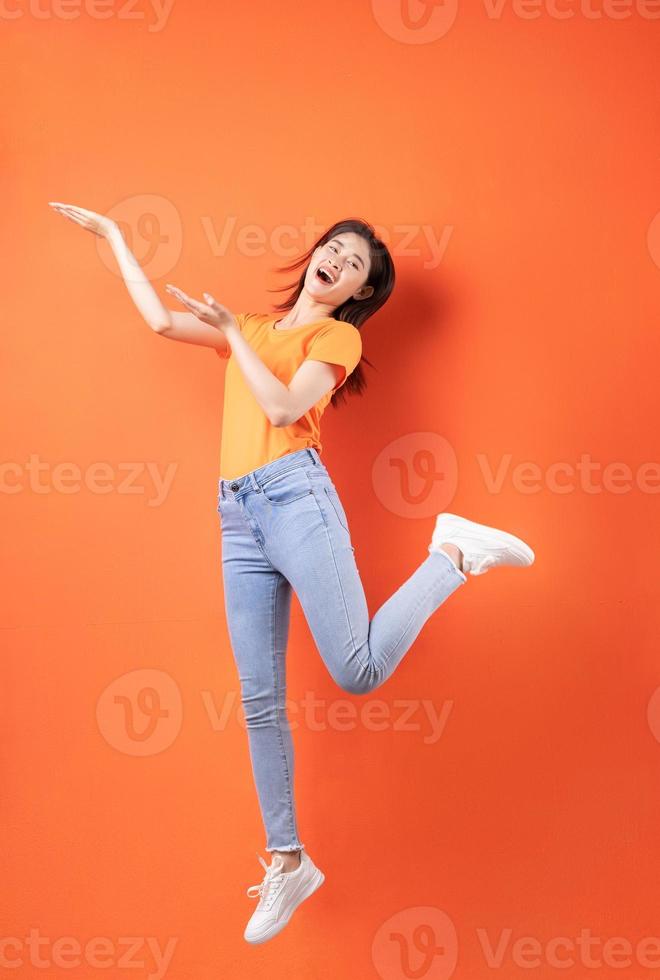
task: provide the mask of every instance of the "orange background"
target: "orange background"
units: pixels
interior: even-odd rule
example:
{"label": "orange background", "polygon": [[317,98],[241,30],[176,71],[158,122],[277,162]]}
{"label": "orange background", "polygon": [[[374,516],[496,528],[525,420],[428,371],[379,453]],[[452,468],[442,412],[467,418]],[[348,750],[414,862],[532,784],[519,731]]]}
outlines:
{"label": "orange background", "polygon": [[[586,5],[564,20],[543,5],[534,19],[507,3],[498,17],[481,4],[462,5],[440,37],[424,36],[422,4],[409,8],[421,26],[407,28],[395,3],[208,4],[178,1],[160,27],[146,3],[68,19],[44,2],[39,17],[26,2],[4,7],[4,134],[3,527],[3,903],[4,968],[19,958],[17,977],[153,976],[146,941],[174,944],[169,980],[298,975],[398,979],[421,967],[428,936],[445,951],[430,955],[424,978],[556,977],[546,944],[588,930],[602,942],[620,936],[632,946],[629,968],[585,966],[576,947],[567,976],[660,977],[637,958],[638,941],[660,933],[657,911],[660,710],[658,695],[658,306],[660,259],[657,21],[631,7],[628,18],[588,15]],[[333,686],[294,599],[288,660],[300,833],[327,882],[274,941],[250,948],[241,933],[254,906],[244,889],[260,880],[264,840],[224,616],[216,503],[224,364],[210,351],[156,337],[136,311],[107,249],[46,205],[54,199],[125,218],[135,252],[167,305],[166,281],[198,296],[207,289],[234,310],[270,310],[287,278],[274,271],[310,244],[302,229],[358,214],[375,224],[390,246],[399,278],[390,302],[363,327],[368,393],[324,417],[323,456],[344,501],[372,614],[425,557],[435,513],[444,509],[518,533],[537,551],[533,569],[499,569],[469,581],[431,618],[392,679],[363,699]],[[64,936],[80,944],[105,936],[113,969],[56,966],[53,943]],[[407,468],[413,507],[403,486],[378,482],[383,461],[395,457]],[[541,944],[538,966],[526,969],[513,946],[524,936]],[[348,702],[359,713],[379,701],[382,725],[332,714]],[[307,692],[323,702],[320,727],[307,722],[300,705]],[[24,942],[31,928],[49,940],[36,967]],[[585,453],[598,465],[591,493],[574,469]],[[83,483],[99,460],[107,464],[107,494]],[[449,713],[440,738],[429,740],[428,707]],[[632,484],[606,482],[603,469],[614,462],[630,469]],[[119,962],[126,936],[143,937],[130,970]],[[154,503],[154,468],[174,473],[166,494]],[[512,471],[524,462],[537,466],[537,492]],[[426,484],[414,464],[431,451],[437,471]],[[434,266],[426,240],[445,234],[447,248]],[[655,487],[635,485],[643,465],[655,462]],[[257,225],[265,244],[250,248],[237,234]],[[500,967],[488,965],[486,948],[504,937]],[[501,464],[507,472],[496,489],[486,479]],[[286,253],[272,236],[291,226]]]}

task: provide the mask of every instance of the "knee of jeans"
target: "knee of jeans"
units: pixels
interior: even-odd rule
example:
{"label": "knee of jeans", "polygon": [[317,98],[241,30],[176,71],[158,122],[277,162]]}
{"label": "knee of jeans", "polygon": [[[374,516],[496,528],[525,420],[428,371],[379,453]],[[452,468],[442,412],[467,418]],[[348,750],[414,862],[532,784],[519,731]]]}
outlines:
{"label": "knee of jeans", "polygon": [[274,691],[258,692],[242,689],[241,700],[246,726],[247,728],[274,727],[281,723],[283,712],[278,704]]}
{"label": "knee of jeans", "polygon": [[378,683],[375,675],[363,669],[359,673],[351,672],[345,672],[334,678],[336,682],[345,692],[357,695],[369,693]]}

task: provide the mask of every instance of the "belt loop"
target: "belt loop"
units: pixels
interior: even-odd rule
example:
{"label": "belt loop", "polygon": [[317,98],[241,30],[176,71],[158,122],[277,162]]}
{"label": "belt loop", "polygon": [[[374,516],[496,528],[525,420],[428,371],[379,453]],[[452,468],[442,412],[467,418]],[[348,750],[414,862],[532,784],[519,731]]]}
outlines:
{"label": "belt loop", "polygon": [[221,478],[219,482],[219,491],[220,497],[221,499],[225,499],[226,493],[225,495],[224,484],[224,479]]}
{"label": "belt loop", "polygon": [[249,479],[252,486],[256,493],[262,492],[259,484],[255,476],[253,470],[249,474]]}

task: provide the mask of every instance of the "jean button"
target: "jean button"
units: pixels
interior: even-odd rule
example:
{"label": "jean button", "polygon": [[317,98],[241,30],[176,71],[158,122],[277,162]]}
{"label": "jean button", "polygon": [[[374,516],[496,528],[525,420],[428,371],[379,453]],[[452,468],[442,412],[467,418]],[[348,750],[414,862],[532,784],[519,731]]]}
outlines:
{"label": "jean button", "polygon": [[237,491],[239,488],[239,484],[235,482],[234,482],[230,484],[230,489],[233,491]]}

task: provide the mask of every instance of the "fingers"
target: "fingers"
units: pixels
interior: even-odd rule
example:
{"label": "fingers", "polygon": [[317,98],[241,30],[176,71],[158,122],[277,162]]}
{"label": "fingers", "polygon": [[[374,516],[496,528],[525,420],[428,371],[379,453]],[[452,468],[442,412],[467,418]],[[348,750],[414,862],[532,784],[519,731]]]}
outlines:
{"label": "fingers", "polygon": [[103,216],[91,211],[71,205],[64,204],[60,202],[49,202],[50,206],[57,212],[76,223],[85,229],[90,231],[99,236],[103,235],[102,229],[105,220]]}
{"label": "fingers", "polygon": [[89,218],[94,217],[99,217],[96,213],[86,209],[72,205],[59,202],[49,202],[55,209],[62,209],[74,213],[80,216]]}
{"label": "fingers", "polygon": [[68,216],[72,216],[76,211],[70,205],[54,203],[51,205],[53,209]]}
{"label": "fingers", "polygon": [[88,222],[86,218],[79,214],[73,209],[65,205],[59,205],[57,206],[53,205],[53,210],[80,225],[86,226]]}
{"label": "fingers", "polygon": [[218,315],[227,313],[226,308],[216,301],[210,293],[204,292],[203,295],[207,302],[206,304],[192,298],[178,288],[168,283],[165,287],[166,292],[174,296],[200,318],[214,326],[218,325]]}
{"label": "fingers", "polygon": [[183,303],[189,304],[191,301],[190,297],[177,287],[170,284],[166,284],[165,290],[173,295]]}
{"label": "fingers", "polygon": [[76,223],[80,225],[84,225],[85,223],[84,219],[77,215],[64,208],[54,208],[55,211],[63,216]]}
{"label": "fingers", "polygon": [[195,300],[176,287],[167,284],[165,288],[167,292],[169,292],[177,297],[181,302],[198,315],[202,314],[207,316],[212,312],[207,305]]}
{"label": "fingers", "polygon": [[188,306],[195,306],[199,305],[198,303],[181,290],[174,287],[166,286],[166,291],[172,294],[182,303]]}

